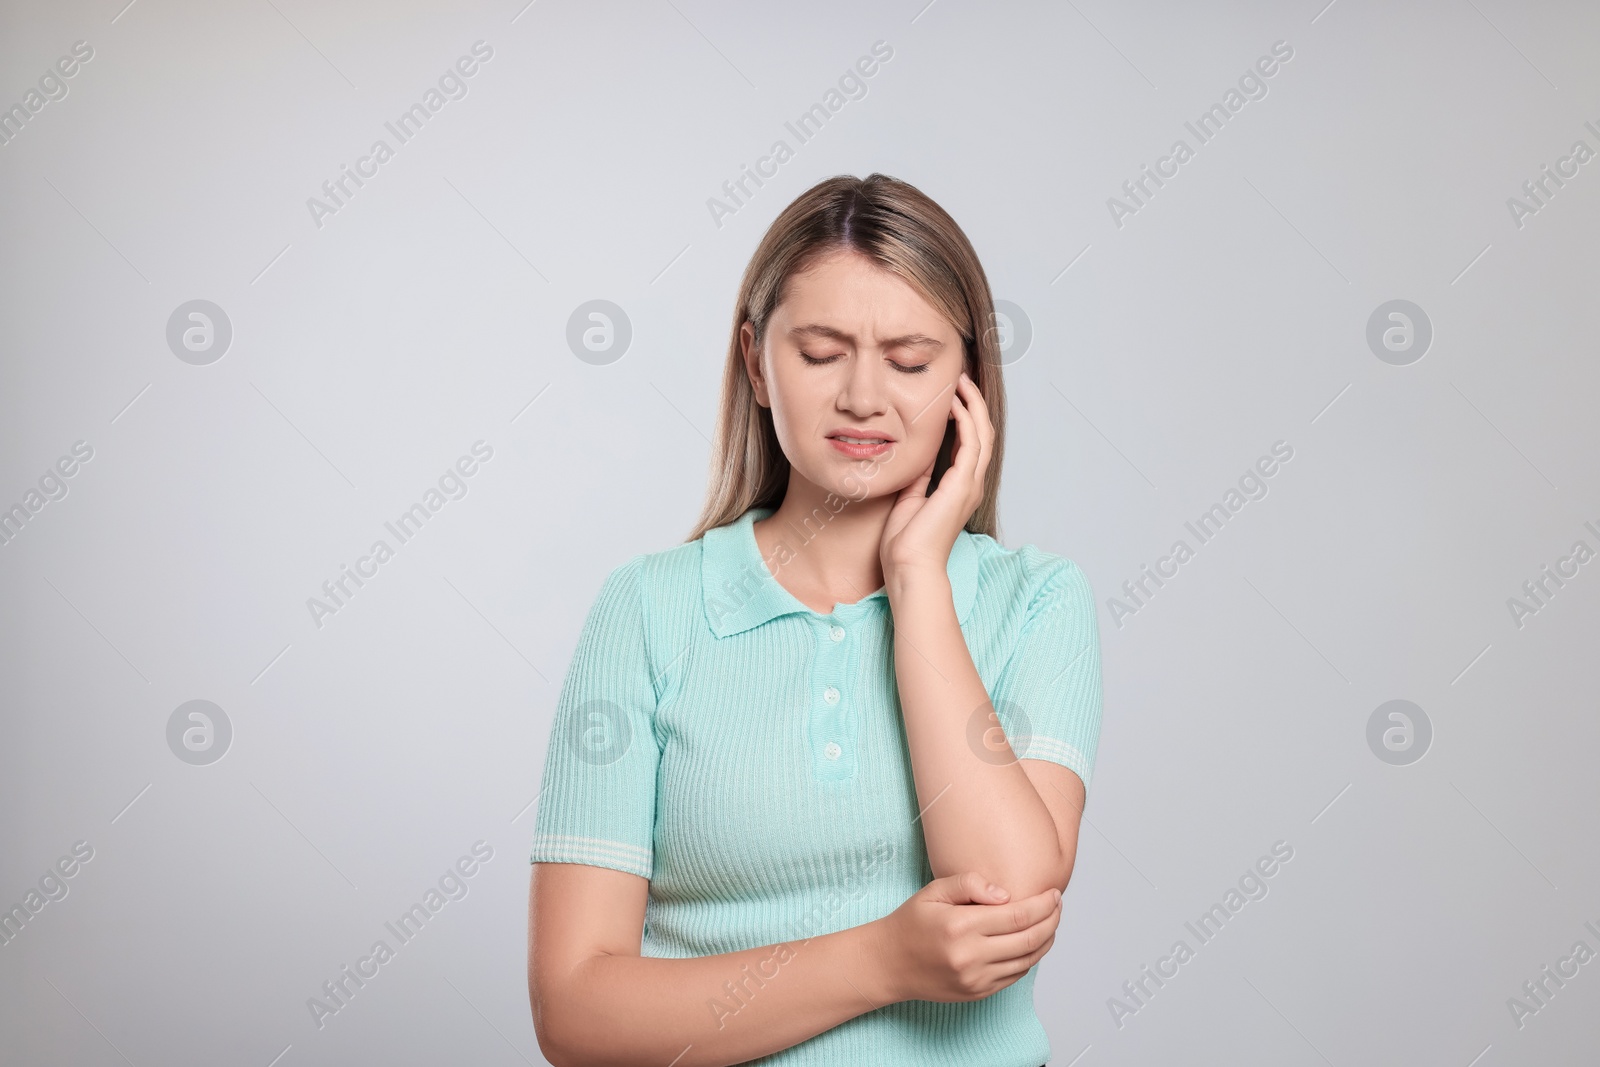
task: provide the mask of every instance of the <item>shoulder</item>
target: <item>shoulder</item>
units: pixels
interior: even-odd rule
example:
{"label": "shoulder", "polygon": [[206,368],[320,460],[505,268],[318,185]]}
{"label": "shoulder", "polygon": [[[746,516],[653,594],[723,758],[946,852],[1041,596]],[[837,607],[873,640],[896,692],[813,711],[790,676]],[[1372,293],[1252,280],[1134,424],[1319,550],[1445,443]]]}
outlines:
{"label": "shoulder", "polygon": [[690,588],[699,589],[702,541],[696,540],[659,551],[639,553],[616,565],[608,572],[602,583],[602,592],[613,591],[635,595],[646,601],[658,592],[670,598]]}
{"label": "shoulder", "polygon": [[698,595],[701,587],[703,538],[653,552],[640,554],[630,561],[638,567],[640,581],[654,594],[666,601],[677,599],[690,594]]}
{"label": "shoulder", "polygon": [[639,612],[648,631],[663,638],[687,636],[694,622],[702,616],[701,541],[697,540],[654,552],[638,553],[616,566],[607,574],[597,599],[627,603],[630,609]]}
{"label": "shoulder", "polygon": [[696,541],[655,552],[638,553],[611,568],[594,599],[586,627],[608,636],[594,640],[624,641],[642,656],[658,703],[671,695],[693,657],[686,654],[698,644],[699,633],[704,627],[699,570],[701,545]]}
{"label": "shoulder", "polygon": [[1093,591],[1087,576],[1073,559],[1044,550],[1031,542],[1009,550],[985,534],[970,534],[978,562],[978,599],[992,609],[1008,609],[1030,615],[1063,607],[1093,615]]}

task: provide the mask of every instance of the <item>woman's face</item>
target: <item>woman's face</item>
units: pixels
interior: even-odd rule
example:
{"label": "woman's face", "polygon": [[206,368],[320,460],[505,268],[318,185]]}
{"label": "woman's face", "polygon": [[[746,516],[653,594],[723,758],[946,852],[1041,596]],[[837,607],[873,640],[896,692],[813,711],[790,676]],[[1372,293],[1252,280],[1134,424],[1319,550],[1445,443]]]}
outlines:
{"label": "woman's face", "polygon": [[[745,360],[759,403],[771,409],[776,433],[793,472],[823,490],[856,500],[898,492],[930,466],[943,440],[957,379],[964,367],[963,344],[959,332],[907,283],[854,251],[833,253],[806,272],[791,277],[785,298],[770,317],[763,351],[753,348],[753,328],[746,322],[741,331]],[[867,444],[852,444],[839,437],[882,438]]]}

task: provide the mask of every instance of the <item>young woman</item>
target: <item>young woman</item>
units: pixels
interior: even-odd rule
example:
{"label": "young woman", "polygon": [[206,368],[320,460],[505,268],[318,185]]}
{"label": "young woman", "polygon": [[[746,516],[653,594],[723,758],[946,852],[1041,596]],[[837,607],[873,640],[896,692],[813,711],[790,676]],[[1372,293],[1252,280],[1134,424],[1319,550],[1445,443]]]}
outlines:
{"label": "young woman", "polygon": [[1033,968],[1053,943],[1100,731],[1100,659],[1092,590],[1076,564],[1031,545],[1008,551],[995,538],[1005,400],[988,281],[965,235],[943,209],[910,185],[879,174],[824,180],[785,209],[767,232],[742,279],[726,368],[709,501],[685,544],[634,558],[610,572],[588,614],[556,706],[531,850],[529,984],[538,1044],[552,1064],[1038,1067],[1050,1050],[1032,1004]]}

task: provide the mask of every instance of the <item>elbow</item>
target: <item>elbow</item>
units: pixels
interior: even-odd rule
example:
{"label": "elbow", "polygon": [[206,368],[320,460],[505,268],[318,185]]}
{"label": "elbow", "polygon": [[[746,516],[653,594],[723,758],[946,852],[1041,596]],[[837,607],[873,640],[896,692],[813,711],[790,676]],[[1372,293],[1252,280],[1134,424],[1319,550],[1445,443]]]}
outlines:
{"label": "elbow", "polygon": [[[1061,859],[1047,860],[1042,857],[1031,863],[1008,865],[997,869],[979,868],[975,870],[980,878],[1005,890],[1009,901],[1015,901],[1040,894],[1053,887],[1065,893],[1072,871],[1072,857]],[[965,868],[952,870],[934,866],[932,872],[935,878],[965,873]]]}
{"label": "elbow", "polygon": [[535,1007],[534,1024],[536,1039],[541,1054],[552,1067],[575,1067],[588,1061],[568,1042],[561,1037],[562,1027],[558,1025],[556,1017],[550,1011]]}
{"label": "elbow", "polygon": [[588,996],[588,990],[580,977],[585,967],[600,956],[590,956],[570,968],[564,975],[546,974],[543,981],[531,973],[529,989],[535,1035],[540,1052],[552,1067],[588,1067],[601,1062],[614,1064],[626,1061],[616,1058],[622,1054],[608,1043],[604,1027],[609,1024],[604,1011],[596,1015],[599,1004]]}
{"label": "elbow", "polygon": [[1072,875],[1075,857],[1071,855],[1058,855],[1028,867],[1016,869],[1011,874],[1014,881],[998,882],[1010,891],[1013,899],[1018,899],[1039,894],[1053,888],[1065,893]]}
{"label": "elbow", "polygon": [[1048,850],[1049,854],[1038,875],[1043,881],[1037,884],[1033,892],[1041,892],[1048,888],[1055,888],[1065,894],[1074,871],[1078,841],[1078,835],[1075,827],[1072,833],[1061,835],[1055,842],[1055,848]]}
{"label": "elbow", "polygon": [[1056,878],[1052,880],[1051,884],[1065,893],[1071,879],[1074,867],[1074,857],[1068,855],[1063,861],[1057,873]]}
{"label": "elbow", "polygon": [[530,999],[535,1036],[541,1054],[552,1067],[574,1067],[583,1061],[578,1051],[567,1038],[570,1014],[553,991],[541,988],[537,981],[530,981]]}
{"label": "elbow", "polygon": [[532,1015],[536,1040],[540,1053],[552,1067],[563,1067],[571,1061],[556,1039],[550,1006],[536,992],[531,998]]}
{"label": "elbow", "polygon": [[1060,852],[1048,875],[1049,885],[1060,890],[1064,895],[1070,882],[1075,867],[1076,849],[1076,841],[1074,838],[1072,851]]}
{"label": "elbow", "polygon": [[[1063,868],[1053,867],[1033,870],[1025,873],[1021,873],[1014,883],[1000,883],[1010,889],[1013,900],[1036,895],[1053,888],[1065,893],[1071,874],[1071,864]],[[1021,888],[1011,888],[1013,884]]]}

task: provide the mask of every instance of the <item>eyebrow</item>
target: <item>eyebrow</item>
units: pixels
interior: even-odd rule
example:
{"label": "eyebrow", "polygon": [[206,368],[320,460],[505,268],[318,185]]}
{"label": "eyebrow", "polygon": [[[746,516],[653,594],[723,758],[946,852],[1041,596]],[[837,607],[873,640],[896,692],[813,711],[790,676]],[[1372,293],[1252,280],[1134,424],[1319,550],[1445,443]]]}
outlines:
{"label": "eyebrow", "polygon": [[[790,337],[795,339],[816,338],[834,340],[853,345],[857,342],[854,336],[822,323],[808,323],[791,328],[788,332]],[[885,348],[906,347],[940,350],[945,346],[942,341],[921,333],[911,333],[884,341]]]}

